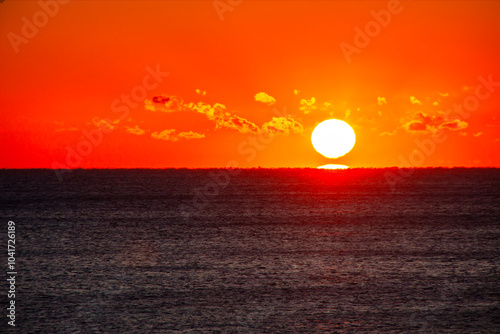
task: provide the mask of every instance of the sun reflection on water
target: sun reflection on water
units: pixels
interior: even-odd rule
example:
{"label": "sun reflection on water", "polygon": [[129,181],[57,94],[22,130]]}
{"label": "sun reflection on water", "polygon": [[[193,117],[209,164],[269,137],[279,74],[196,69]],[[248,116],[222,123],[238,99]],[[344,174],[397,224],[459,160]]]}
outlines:
{"label": "sun reflection on water", "polygon": [[349,167],[345,165],[333,164],[328,164],[326,165],[325,165],[317,167],[319,169],[333,169],[331,170],[340,169],[348,169]]}

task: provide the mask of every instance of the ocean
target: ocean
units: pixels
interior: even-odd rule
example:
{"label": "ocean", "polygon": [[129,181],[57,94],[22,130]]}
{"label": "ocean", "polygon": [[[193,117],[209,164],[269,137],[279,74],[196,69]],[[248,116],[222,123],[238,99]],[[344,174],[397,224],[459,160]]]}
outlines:
{"label": "ocean", "polygon": [[[1,242],[7,251],[8,221],[15,222],[15,298],[7,298],[7,282],[0,298],[2,314],[1,332],[40,333],[500,333],[500,169],[389,169],[316,170],[312,169],[236,169],[76,170],[64,174],[60,181],[53,170],[0,170]],[[15,300],[15,327],[8,325],[7,308],[11,300]],[[5,251],[1,262],[7,267]]]}

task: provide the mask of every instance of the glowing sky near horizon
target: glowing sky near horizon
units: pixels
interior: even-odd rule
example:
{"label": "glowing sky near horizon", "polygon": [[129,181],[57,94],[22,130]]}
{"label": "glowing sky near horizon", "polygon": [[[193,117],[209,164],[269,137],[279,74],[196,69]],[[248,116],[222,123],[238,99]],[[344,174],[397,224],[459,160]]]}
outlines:
{"label": "glowing sky near horizon", "polygon": [[[402,1],[398,4],[386,1],[244,1],[228,10],[219,13],[211,1],[72,1],[44,10],[37,1],[7,1],[0,4],[0,113],[0,168],[48,168],[59,166],[91,168],[138,167],[225,167],[232,161],[243,167],[315,167],[334,163],[356,167],[415,166],[500,166],[500,62],[500,1]],[[331,118],[345,120],[356,132],[356,144],[351,152],[338,159],[326,159],[311,146],[311,133],[317,124]]]}

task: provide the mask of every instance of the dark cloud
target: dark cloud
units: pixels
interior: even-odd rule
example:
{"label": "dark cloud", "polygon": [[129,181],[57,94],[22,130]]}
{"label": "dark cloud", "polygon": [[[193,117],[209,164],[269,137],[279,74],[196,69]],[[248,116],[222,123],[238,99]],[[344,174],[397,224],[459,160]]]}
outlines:
{"label": "dark cloud", "polygon": [[170,99],[170,97],[162,96],[154,96],[152,99],[153,102],[155,103],[159,103],[163,104],[169,101]]}

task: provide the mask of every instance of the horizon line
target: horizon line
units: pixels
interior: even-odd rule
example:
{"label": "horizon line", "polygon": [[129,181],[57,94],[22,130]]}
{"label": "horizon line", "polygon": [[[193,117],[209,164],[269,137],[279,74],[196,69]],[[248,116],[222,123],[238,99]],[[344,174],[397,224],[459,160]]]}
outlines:
{"label": "horizon line", "polygon": [[[16,168],[0,168],[0,170],[65,170],[69,171],[82,170],[210,170],[214,169],[223,170],[235,170],[233,169],[245,170],[266,169],[266,170],[289,169],[301,169],[324,170],[318,167],[322,166],[314,167],[264,167],[258,166],[256,167],[183,167],[97,167],[85,168],[81,167],[77,168],[50,168],[38,167]],[[500,166],[497,167],[493,166],[475,166],[471,167],[463,166],[439,166],[417,167],[408,167],[390,166],[388,167],[349,167],[345,169],[334,169],[337,170],[348,170],[371,169],[500,169]]]}

